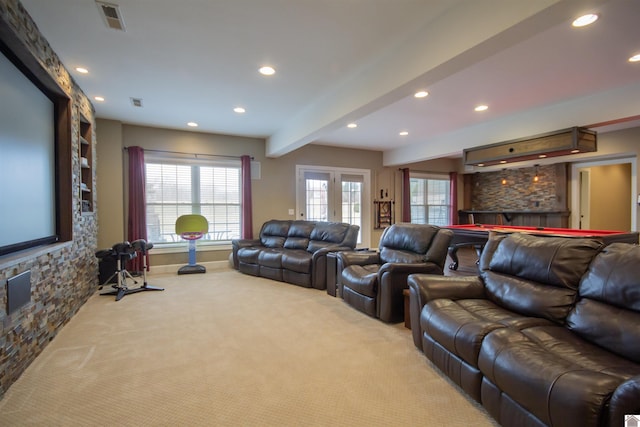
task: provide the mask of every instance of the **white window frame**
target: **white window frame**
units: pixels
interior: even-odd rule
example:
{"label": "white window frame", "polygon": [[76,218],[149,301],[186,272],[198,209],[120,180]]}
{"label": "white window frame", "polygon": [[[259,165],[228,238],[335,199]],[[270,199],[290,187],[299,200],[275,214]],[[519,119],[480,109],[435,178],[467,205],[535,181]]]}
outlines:
{"label": "white window frame", "polygon": [[[240,200],[240,204],[242,200],[241,165],[240,160],[221,159],[211,158],[186,158],[182,155],[169,153],[145,153],[145,169],[147,163],[164,163],[176,165],[177,164],[188,166],[216,166],[237,168],[240,176],[239,182]],[[187,240],[179,240],[175,242],[159,243],[154,243],[154,247],[153,252],[159,254],[184,252],[188,246]],[[199,251],[223,250],[227,250],[231,249],[231,239],[216,241],[200,239],[197,243]],[[197,185],[196,188],[192,188],[192,193],[197,190]],[[240,215],[242,215],[242,210],[240,205]]]}
{"label": "white window frame", "polygon": [[333,195],[330,205],[334,207],[328,217],[328,221],[342,222],[341,217],[341,213],[337,207],[341,206],[341,200],[342,194],[341,189],[342,175],[355,175],[362,176],[362,180],[363,186],[362,190],[361,235],[361,242],[357,244],[360,247],[369,247],[371,238],[371,222],[372,218],[371,197],[371,171],[367,169],[344,168],[324,166],[308,165],[296,165],[296,219],[306,219],[305,172],[328,174],[330,175],[330,181],[333,183],[331,191]]}
{"label": "white window frame", "polygon": [[[451,197],[450,193],[451,183],[451,178],[449,174],[441,173],[412,172],[410,173],[410,178],[422,179],[431,180],[445,180],[449,182],[449,204],[445,206],[447,206],[447,210],[449,218],[449,224],[442,224],[447,225],[452,224],[451,211]],[[429,203],[423,206],[427,206],[427,219],[428,217],[428,209]],[[413,222],[413,218],[411,218],[411,222]]]}

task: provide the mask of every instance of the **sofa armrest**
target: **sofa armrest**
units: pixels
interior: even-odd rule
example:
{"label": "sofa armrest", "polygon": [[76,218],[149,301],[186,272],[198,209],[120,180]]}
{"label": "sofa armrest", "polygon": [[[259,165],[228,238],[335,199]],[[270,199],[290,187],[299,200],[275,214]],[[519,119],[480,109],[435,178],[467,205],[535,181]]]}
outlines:
{"label": "sofa armrest", "polygon": [[352,251],[353,249],[349,247],[345,246],[328,246],[319,249],[315,251],[312,255],[314,259],[319,257],[323,257],[327,255],[327,254],[331,252],[335,252]]}
{"label": "sofa armrest", "polygon": [[363,265],[380,264],[380,258],[379,253],[375,252],[357,251],[352,250],[348,251],[342,251],[337,253],[337,257],[343,269],[350,265]]}
{"label": "sofa armrest", "polygon": [[410,305],[410,314],[411,328],[414,344],[418,348],[422,351],[422,331],[420,327],[420,315],[423,308],[428,302],[434,299],[445,298],[453,299],[472,298],[485,298],[484,284],[478,276],[457,277],[429,275],[425,274],[412,274],[408,278]]}
{"label": "sofa armrest", "polygon": [[482,299],[486,297],[484,284],[479,276],[456,277],[448,276],[441,276],[426,274],[414,274],[409,277],[409,285],[419,290],[420,295],[422,295],[426,303],[432,300],[444,298],[455,300],[460,299]]}
{"label": "sofa armrest", "polygon": [[382,265],[378,271],[377,309],[377,315],[380,320],[387,322],[397,322],[404,319],[404,301],[403,290],[407,288],[408,277],[412,274],[420,273],[425,274],[442,275],[442,269],[435,263],[428,262],[424,263],[386,263]]}
{"label": "sofa armrest", "polygon": [[238,269],[238,264],[237,251],[244,247],[261,246],[261,239],[232,239],[232,253],[233,265],[235,269]]}
{"label": "sofa armrest", "polygon": [[615,390],[611,398],[609,406],[609,425],[613,426],[616,425],[624,426],[625,414],[640,414],[640,375],[636,375],[623,383]]}
{"label": "sofa armrest", "polygon": [[352,248],[343,246],[328,246],[319,249],[312,253],[311,268],[311,287],[318,289],[326,289],[327,283],[327,278],[326,274],[327,268],[327,254],[342,251],[348,251]]}
{"label": "sofa armrest", "polygon": [[435,263],[428,262],[426,263],[386,263],[382,265],[379,271],[380,275],[387,273],[390,273],[396,275],[407,274],[405,275],[416,274],[443,275],[443,270]]}
{"label": "sofa armrest", "polygon": [[238,249],[243,247],[260,246],[262,245],[260,239],[233,239],[232,242],[232,246],[234,249]]}

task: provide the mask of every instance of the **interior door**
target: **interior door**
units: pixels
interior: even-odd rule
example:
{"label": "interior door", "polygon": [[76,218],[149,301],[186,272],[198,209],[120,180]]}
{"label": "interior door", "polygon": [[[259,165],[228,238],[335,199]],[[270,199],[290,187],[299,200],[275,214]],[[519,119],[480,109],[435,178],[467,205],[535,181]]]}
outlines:
{"label": "interior door", "polygon": [[579,229],[590,229],[590,173],[589,169],[581,169],[580,172],[580,203],[579,210]]}

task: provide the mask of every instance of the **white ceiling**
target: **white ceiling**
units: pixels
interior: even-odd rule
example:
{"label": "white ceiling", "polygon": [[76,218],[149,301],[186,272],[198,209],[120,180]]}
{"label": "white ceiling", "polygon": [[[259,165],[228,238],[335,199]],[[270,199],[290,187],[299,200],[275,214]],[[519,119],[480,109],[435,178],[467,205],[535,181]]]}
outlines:
{"label": "white ceiling", "polygon": [[[627,63],[629,57],[640,52],[640,0],[151,0],[116,0],[126,27],[124,33],[107,27],[94,0],[21,0],[24,6],[87,96],[105,96],[105,103],[94,102],[96,117],[143,125],[192,130],[185,125],[191,120],[200,124],[196,131],[267,138],[266,155],[276,157],[310,143],[384,151],[385,165],[396,165],[461,154],[462,149],[565,128],[640,117],[640,63]],[[569,23],[584,12],[597,12],[601,18],[588,28],[572,29]],[[256,71],[265,63],[277,69],[275,76],[264,77]],[[420,100],[413,97],[414,91],[425,88],[431,95]],[[487,112],[475,113],[472,108],[480,102],[489,105]],[[143,108],[134,108],[130,98],[142,98]],[[74,71],[78,65],[91,71],[85,76]],[[233,112],[235,106],[247,108],[241,116]],[[359,124],[355,130],[345,128],[350,121]],[[637,121],[629,121],[621,126],[637,125]],[[409,136],[397,135],[405,129]]]}

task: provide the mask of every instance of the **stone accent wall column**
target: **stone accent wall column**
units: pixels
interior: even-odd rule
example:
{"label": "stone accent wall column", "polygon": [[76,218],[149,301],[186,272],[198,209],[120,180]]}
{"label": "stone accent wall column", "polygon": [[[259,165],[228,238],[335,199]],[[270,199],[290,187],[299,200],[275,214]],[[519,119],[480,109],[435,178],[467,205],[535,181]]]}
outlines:
{"label": "stone accent wall column", "polygon": [[[566,164],[560,164],[520,168],[506,168],[502,171],[473,174],[471,180],[472,196],[471,194],[472,210],[497,211],[543,211],[566,210],[566,195],[567,191]],[[537,170],[539,181],[534,183],[533,178]],[[504,178],[506,183],[502,184]]]}
{"label": "stone accent wall column", "polygon": [[[21,41],[26,52],[33,56],[73,101],[72,113],[73,187],[66,190],[73,193],[73,237],[71,241],[33,249],[17,254],[11,254],[0,258],[0,398],[95,291],[97,287],[97,262],[95,255],[97,240],[97,199],[94,191],[94,212],[81,214],[80,203],[79,118],[81,114],[93,123],[93,177],[95,190],[96,139],[94,110],[89,100],[76,84],[36,25],[18,0],[0,0],[0,20],[4,21]],[[7,311],[7,279],[31,269],[31,302],[9,315]]]}

